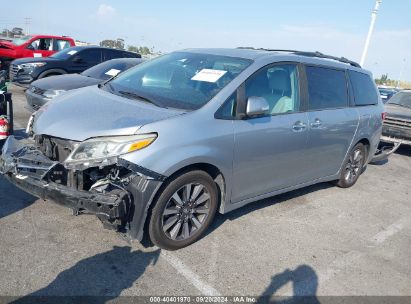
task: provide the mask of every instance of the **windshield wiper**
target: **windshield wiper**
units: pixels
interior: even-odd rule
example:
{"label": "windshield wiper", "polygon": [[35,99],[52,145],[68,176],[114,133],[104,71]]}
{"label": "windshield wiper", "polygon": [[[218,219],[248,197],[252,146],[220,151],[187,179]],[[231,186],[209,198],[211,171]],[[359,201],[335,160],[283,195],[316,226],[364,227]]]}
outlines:
{"label": "windshield wiper", "polygon": [[144,101],[155,105],[159,107],[163,107],[165,106],[161,105],[153,100],[150,99],[146,97],[144,97],[135,93],[126,91],[119,91],[117,92],[126,97],[139,100],[143,100]]}
{"label": "windshield wiper", "polygon": [[408,106],[403,104],[395,103],[387,103],[391,105],[396,105],[407,108],[411,108],[411,106]]}

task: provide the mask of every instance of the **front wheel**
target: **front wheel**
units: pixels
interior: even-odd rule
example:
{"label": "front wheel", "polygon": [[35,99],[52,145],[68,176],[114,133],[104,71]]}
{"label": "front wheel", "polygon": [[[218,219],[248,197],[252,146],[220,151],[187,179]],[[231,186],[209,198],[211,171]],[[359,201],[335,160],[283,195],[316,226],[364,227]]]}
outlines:
{"label": "front wheel", "polygon": [[366,158],[366,154],[367,148],[361,143],[357,143],[350,152],[341,170],[340,179],[336,181],[336,185],[342,188],[347,188],[353,186],[357,181],[363,170],[365,164]]}
{"label": "front wheel", "polygon": [[159,247],[168,250],[176,250],[192,244],[200,238],[211,223],[217,210],[218,200],[218,196],[217,187],[210,175],[203,171],[196,170],[185,173],[179,176],[167,184],[157,199],[151,214],[149,225],[149,235],[152,242]]}

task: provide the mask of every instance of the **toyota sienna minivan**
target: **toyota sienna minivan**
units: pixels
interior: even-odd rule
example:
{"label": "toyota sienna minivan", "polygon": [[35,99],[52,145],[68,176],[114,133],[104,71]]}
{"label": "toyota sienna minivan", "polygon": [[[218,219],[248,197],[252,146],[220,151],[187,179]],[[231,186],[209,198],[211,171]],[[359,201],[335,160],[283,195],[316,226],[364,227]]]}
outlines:
{"label": "toyota sienna minivan", "polygon": [[9,180],[29,193],[72,208],[75,214],[94,213],[105,226],[141,241],[145,235],[157,246],[170,250],[180,249],[198,240],[210,225],[216,212],[224,213],[265,198],[320,182],[331,181],[343,188],[353,186],[377,149],[381,133],[384,110],[371,74],[352,61],[319,53],[241,48],[237,49],[190,49],[167,54],[137,66],[100,85],[73,90],[56,98],[33,114],[27,126],[28,137],[20,140],[10,136],[2,149],[0,169]]}

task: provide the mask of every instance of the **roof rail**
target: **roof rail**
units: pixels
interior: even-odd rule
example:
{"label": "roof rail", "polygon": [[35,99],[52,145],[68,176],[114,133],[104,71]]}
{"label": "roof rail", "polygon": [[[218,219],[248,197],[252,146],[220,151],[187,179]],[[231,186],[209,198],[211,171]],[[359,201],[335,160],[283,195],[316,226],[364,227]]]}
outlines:
{"label": "roof rail", "polygon": [[359,64],[344,57],[337,57],[329,55],[327,55],[317,51],[315,52],[311,52],[294,50],[274,49],[257,48],[251,47],[238,47],[238,49],[243,49],[258,50],[265,51],[282,52],[293,53],[293,54],[302,56],[311,57],[321,58],[335,60],[344,63],[348,64],[355,67],[361,68],[360,64]]}

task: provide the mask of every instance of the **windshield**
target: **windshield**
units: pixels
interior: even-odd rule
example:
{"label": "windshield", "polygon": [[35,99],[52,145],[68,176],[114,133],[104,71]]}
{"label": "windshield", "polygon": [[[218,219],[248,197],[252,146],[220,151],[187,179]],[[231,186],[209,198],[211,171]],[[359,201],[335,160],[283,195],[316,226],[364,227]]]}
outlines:
{"label": "windshield", "polygon": [[24,36],[22,37],[13,39],[12,42],[14,44],[18,46],[22,45],[26,42],[32,38],[32,36]]}
{"label": "windshield", "polygon": [[127,92],[129,96],[139,96],[143,99],[152,101],[161,106],[181,109],[192,110],[198,109],[210,100],[223,88],[232,80],[240,74],[252,61],[247,59],[206,54],[183,52],[175,52],[157,58],[129,70],[123,73],[111,81],[105,87],[114,94],[123,95]]}
{"label": "windshield", "polygon": [[121,72],[126,70],[142,62],[141,59],[128,58],[126,59],[115,59],[104,62],[88,69],[81,73],[84,76],[102,80],[107,80],[115,76]]}
{"label": "windshield", "polygon": [[391,97],[391,98],[388,102],[388,104],[395,104],[411,108],[411,92],[400,92]]}
{"label": "windshield", "polygon": [[67,48],[60,51],[50,56],[51,58],[62,59],[60,60],[65,60],[69,58],[75,54],[79,51],[79,48],[77,47],[70,47],[72,48]]}

